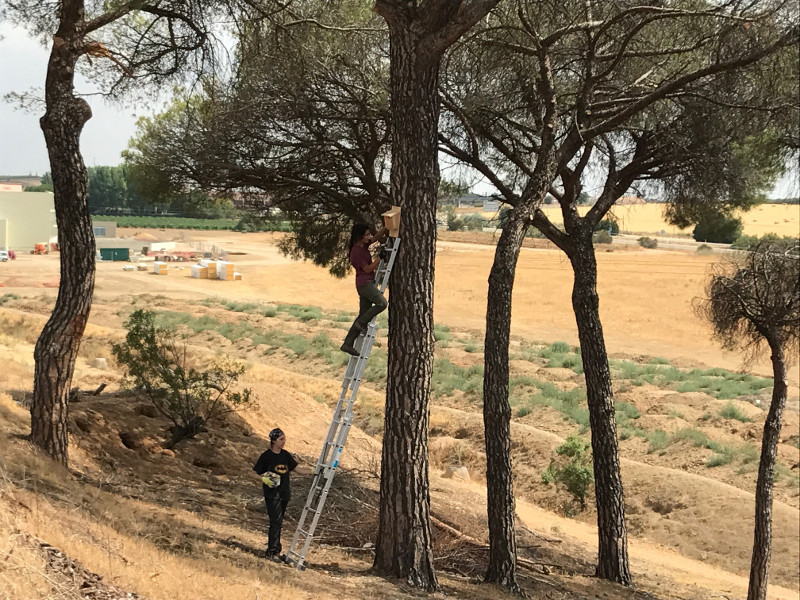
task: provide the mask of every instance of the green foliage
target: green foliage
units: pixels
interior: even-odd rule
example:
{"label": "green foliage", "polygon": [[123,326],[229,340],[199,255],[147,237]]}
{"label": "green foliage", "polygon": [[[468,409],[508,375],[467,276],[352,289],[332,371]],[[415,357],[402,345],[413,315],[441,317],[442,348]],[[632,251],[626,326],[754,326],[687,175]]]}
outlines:
{"label": "green foliage", "polygon": [[693,238],[697,241],[701,242],[724,243],[732,243],[741,236],[742,228],[742,221],[738,218],[716,212],[712,212],[702,216],[702,217],[697,223],[693,231]]}
{"label": "green foliage", "polygon": [[648,449],[648,453],[652,453],[656,451],[664,449],[672,443],[672,440],[666,432],[662,430],[656,430],[647,434],[647,439],[649,443]]}
{"label": "green foliage", "polygon": [[479,231],[483,229],[484,223],[483,218],[479,215],[469,215],[463,219],[463,227],[469,231]]}
{"label": "green foliage", "polygon": [[440,342],[449,342],[451,339],[450,329],[448,326],[439,324],[434,324],[434,337],[435,341]]}
{"label": "green foliage", "polygon": [[797,241],[797,237],[785,236],[779,236],[773,233],[767,233],[762,236],[744,235],[739,236],[731,245],[731,247],[740,250],[753,250],[760,244],[790,244]]}
{"label": "green foliage", "polygon": [[277,308],[278,312],[284,312],[304,322],[322,319],[322,312],[320,308],[315,306],[289,305],[279,304]]}
{"label": "green foliage", "polygon": [[468,186],[462,182],[456,181],[451,181],[443,177],[439,181],[439,187],[437,197],[437,204],[440,206],[446,206],[448,205],[455,206],[458,202],[459,197],[469,192]]}
{"label": "green foliage", "polygon": [[124,216],[109,214],[98,214],[94,215],[97,219],[115,221],[119,227],[154,228],[188,229],[207,230],[232,230],[237,223],[237,219],[211,219],[189,218],[166,216],[162,217],[152,216]]}
{"label": "green foliage", "polygon": [[611,234],[606,230],[602,230],[597,232],[593,234],[592,239],[593,243],[598,244],[610,244],[613,242],[613,238]]}
{"label": "green foliage", "polygon": [[25,186],[24,189],[25,192],[48,192],[53,193],[54,189],[52,184],[43,184],[36,186]]}
{"label": "green foliage", "polygon": [[720,414],[723,418],[728,419],[733,419],[737,420],[741,422],[752,422],[752,420],[744,415],[732,402],[728,402],[722,410]]}
{"label": "green foliage", "polygon": [[698,246],[696,250],[696,254],[701,255],[708,255],[713,253],[713,249],[709,246],[707,244],[703,243]]}
{"label": "green foliage", "polygon": [[172,446],[182,439],[189,438],[206,429],[208,423],[222,415],[245,407],[251,402],[251,390],[247,388],[234,392],[234,386],[245,370],[244,366],[225,359],[217,360],[197,368],[191,364],[186,345],[172,329],[157,326],[154,312],[139,309],[133,312],[125,323],[127,334],[124,342],[112,345],[112,351],[118,363],[126,368],[131,386],[146,396],[159,412],[174,424],[172,437],[167,446]]}
{"label": "green foliage", "polygon": [[434,397],[440,398],[453,395],[455,391],[460,391],[469,396],[478,399],[482,396],[483,376],[483,365],[475,365],[465,368],[456,365],[447,359],[435,358],[433,366],[433,371],[431,379],[431,392]]}
{"label": "green foliage", "polygon": [[553,459],[547,469],[542,476],[543,483],[548,484],[557,483],[563,485],[571,495],[574,501],[578,503],[580,512],[586,508],[586,496],[590,485],[593,481],[593,472],[591,452],[589,450],[590,444],[578,436],[571,436],[561,445],[556,450],[557,457]]}
{"label": "green foliage", "polygon": [[19,295],[12,293],[5,293],[7,294],[3,294],[0,298],[0,307],[11,300],[14,300],[19,299]]}
{"label": "green foliage", "polygon": [[459,218],[456,213],[455,207],[451,205],[445,206],[445,211],[447,222],[447,231],[461,231],[464,227],[464,223],[463,219]]}
{"label": "green foliage", "polygon": [[589,414],[586,406],[585,391],[581,388],[576,388],[569,390],[561,390],[550,382],[544,382],[528,376],[510,378],[509,385],[510,400],[515,406],[528,407],[534,405],[550,407],[562,414],[565,419],[576,423],[583,428],[589,427]]}
{"label": "green foliage", "polygon": [[619,225],[617,220],[613,216],[609,216],[598,223],[595,227],[594,231],[606,231],[612,235],[617,235],[619,232]]}
{"label": "green foliage", "polygon": [[772,386],[772,380],[739,373],[730,372],[723,369],[694,369],[685,371],[663,363],[642,365],[631,361],[613,359],[609,361],[613,378],[629,380],[633,385],[648,384],[681,392],[692,392],[701,391],[720,399],[734,398],[755,393]]}
{"label": "green foliage", "polygon": [[658,247],[658,240],[654,238],[646,237],[640,237],[637,241],[640,246],[644,248],[650,249],[654,249]]}

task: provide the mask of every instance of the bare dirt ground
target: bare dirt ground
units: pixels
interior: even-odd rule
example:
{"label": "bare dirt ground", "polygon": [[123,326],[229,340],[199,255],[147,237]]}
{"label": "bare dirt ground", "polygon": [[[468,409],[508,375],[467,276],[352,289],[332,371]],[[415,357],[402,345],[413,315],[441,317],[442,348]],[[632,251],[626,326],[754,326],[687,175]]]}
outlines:
{"label": "bare dirt ground", "polygon": [[[96,301],[74,382],[83,390],[108,381],[110,394],[73,405],[73,476],[42,471],[21,438],[25,428],[24,410],[9,404],[3,413],[3,447],[13,449],[1,467],[6,475],[0,497],[16,520],[1,532],[12,541],[16,527],[53,544],[114,585],[154,598],[250,598],[274,577],[285,597],[368,597],[410,597],[413,593],[364,574],[371,555],[323,547],[315,552],[316,566],[297,582],[257,560],[265,518],[246,472],[277,417],[290,434],[289,449],[313,463],[327,426],[331,402],[338,394],[339,369],[281,352],[262,353],[209,331],[192,342],[252,362],[246,381],[258,393],[260,408],[198,443],[189,443],[170,456],[158,444],[164,425],[133,411],[130,398],[119,392],[119,371],[91,368],[89,359],[108,355],[108,342],[121,336],[121,323],[133,306],[192,313],[288,331],[309,337],[322,333],[337,341],[347,323],[267,320],[197,304],[205,300],[315,305],[329,311],[354,311],[353,281],[335,279],[314,265],[290,261],[276,252],[274,234],[184,232],[184,238],[217,242],[231,252],[242,282],[192,280],[187,266],[173,265],[167,276],[123,271],[121,262],[98,264]],[[543,410],[514,420],[514,461],[518,487],[521,555],[542,567],[523,575],[524,586],[536,596],[550,598],[743,598],[751,543],[754,472],[734,465],[707,469],[708,450],[684,443],[655,454],[637,437],[622,442],[632,567],[638,590],[629,592],[591,578],[596,542],[593,510],[569,519],[559,510],[563,497],[541,484],[541,474],[562,439],[578,430],[557,414]],[[721,352],[691,308],[713,256],[613,248],[598,254],[601,313],[610,353],[621,358],[663,357],[676,366],[742,368],[740,356]],[[471,399],[454,397],[434,404],[431,417],[432,502],[435,517],[482,541],[486,537],[480,409]],[[55,297],[58,274],[57,256],[25,256],[0,266],[0,358],[6,366],[1,391],[20,399],[31,387],[33,343]],[[516,341],[577,341],[570,304],[571,270],[564,258],[553,250],[523,249],[514,297],[513,333]],[[375,474],[379,460],[381,389],[368,386],[359,396],[360,429],[353,429],[344,461],[362,492],[333,497],[326,530],[333,546],[359,547],[371,539],[375,515]],[[471,243],[440,241],[437,256],[435,320],[480,344],[488,274],[493,249],[477,238]],[[703,420],[723,403],[703,394],[681,394],[644,386],[618,392],[618,397],[635,405],[650,428],[700,427],[714,439],[757,446],[764,412],[746,401],[738,404],[754,421]],[[776,492],[771,598],[797,599],[800,534],[797,488],[784,482]],[[471,551],[438,532],[443,585],[451,598],[503,597],[473,583],[480,570],[469,571]],[[798,371],[793,368],[791,400],[782,437],[781,460],[787,473],[800,461],[800,450],[788,443],[798,432]],[[578,385],[581,378],[570,371],[527,366],[560,386]],[[455,461],[470,466],[472,483],[440,478],[440,472]],[[441,349],[454,364],[480,364],[482,354],[451,347]],[[121,432],[138,432],[140,447],[131,450],[119,441]],[[299,480],[290,516],[296,519],[305,493]],[[190,585],[179,586],[199,561],[208,564]],[[57,534],[47,525],[58,514],[70,515]],[[230,580],[228,595],[203,593]],[[337,505],[349,515],[343,523],[333,520]],[[751,365],[750,370],[768,376],[767,363]],[[174,239],[178,232],[154,231],[162,240]],[[90,551],[92,535],[104,550]],[[0,591],[7,575],[0,566]]]}

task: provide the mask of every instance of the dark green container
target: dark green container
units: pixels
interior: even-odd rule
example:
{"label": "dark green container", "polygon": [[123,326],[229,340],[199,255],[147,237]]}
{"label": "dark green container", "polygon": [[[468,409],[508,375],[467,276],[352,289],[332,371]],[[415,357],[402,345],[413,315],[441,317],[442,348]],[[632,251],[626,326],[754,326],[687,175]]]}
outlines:
{"label": "dark green container", "polygon": [[113,261],[128,261],[130,257],[130,252],[129,248],[100,248],[100,255],[102,260]]}

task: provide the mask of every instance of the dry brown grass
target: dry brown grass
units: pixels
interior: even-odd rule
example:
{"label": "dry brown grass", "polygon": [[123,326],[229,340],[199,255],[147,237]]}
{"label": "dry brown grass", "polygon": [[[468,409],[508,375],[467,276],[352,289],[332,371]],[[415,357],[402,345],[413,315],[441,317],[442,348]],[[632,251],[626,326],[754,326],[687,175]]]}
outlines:
{"label": "dry brown grass", "polygon": [[[246,598],[280,594],[289,598],[345,597],[411,598],[411,593],[384,580],[362,575],[369,565],[369,554],[315,548],[313,569],[302,575],[265,564],[249,552],[232,547],[232,541],[251,549],[262,545],[264,520],[257,493],[246,473],[268,430],[278,424],[289,431],[289,449],[313,463],[328,425],[330,405],[340,393],[339,371],[288,353],[259,354],[242,340],[230,341],[218,335],[198,336],[194,343],[251,361],[244,383],[254,387],[259,399],[257,410],[180,449],[172,456],[157,451],[166,424],[134,413],[130,396],[115,395],[119,372],[94,370],[85,363],[120,335],[121,314],[130,308],[130,294],[147,288],[161,293],[140,298],[142,306],[212,315],[229,322],[247,319],[259,328],[279,327],[309,338],[322,331],[333,337],[344,332],[335,324],[263,319],[194,304],[202,296],[308,304],[323,298],[326,309],[353,310],[352,281],[331,280],[323,270],[277,257],[262,235],[231,237],[245,254],[240,269],[249,273],[244,283],[198,282],[187,277],[145,278],[100,264],[102,285],[87,333],[95,343],[78,362],[74,384],[85,390],[109,380],[108,394],[72,405],[71,413],[91,424],[90,432],[73,432],[70,460],[78,476],[63,473],[39,458],[21,438],[27,431],[27,412],[8,399],[0,400],[0,439],[9,488],[0,490],[0,508],[10,521],[0,521],[0,532],[34,567],[38,558],[14,539],[14,531],[26,531],[56,546],[115,584],[151,598]],[[691,557],[686,575],[672,577],[671,565],[685,559],[645,542],[632,543],[634,572],[639,588],[660,598],[742,595],[741,574],[746,571],[752,508],[752,483],[732,468],[706,469],[707,450],[676,446],[663,456],[649,455],[645,443],[634,439],[622,445],[632,531]],[[738,357],[725,360],[687,308],[711,259],[687,255],[635,252],[601,254],[601,307],[611,352],[665,356],[690,364],[738,365]],[[431,425],[437,435],[431,440],[433,512],[478,538],[485,538],[482,425],[477,409],[456,398],[449,407],[432,406]],[[573,340],[574,318],[569,308],[570,268],[556,252],[523,251],[514,306],[515,345],[522,339]],[[601,593],[631,600],[634,595],[591,579],[596,543],[591,513],[573,522],[544,511],[525,523],[546,537],[553,526],[570,533],[552,545],[534,537],[525,541],[527,557],[558,565],[546,584],[525,580],[529,590],[552,590],[552,597],[581,598]],[[480,336],[485,306],[484,284],[493,249],[442,245],[438,257],[436,319],[453,327],[453,337]],[[548,408],[515,423],[513,433],[519,497],[556,510],[561,506],[557,492],[541,489],[541,473],[556,446],[576,428]],[[34,333],[45,318],[48,299],[36,296],[0,309],[0,318],[31,320],[0,340],[5,382],[22,392],[30,392]],[[623,395],[643,412],[642,418],[660,426],[672,405],[681,405],[684,425],[696,425],[706,411],[719,411],[719,402],[644,388]],[[776,511],[780,526],[773,566],[774,581],[796,582],[797,508],[781,506]],[[343,462],[358,470],[352,481],[361,481],[371,504],[375,502],[373,475],[379,461],[379,442],[354,427]],[[360,510],[343,494],[331,498],[340,521],[329,523],[335,539],[366,540],[374,526],[374,508]],[[358,412],[365,425],[379,432],[383,397],[365,385],[359,395]],[[447,593],[458,598],[503,597],[471,581],[441,573]],[[466,564],[481,552],[463,551],[442,538],[443,560],[457,572],[480,574],[481,568]],[[724,440],[739,439],[759,425],[718,422],[703,430]],[[459,484],[439,479],[439,470],[456,461],[468,465],[478,483]],[[667,518],[653,510],[648,495],[680,496],[684,505]],[[147,447],[133,452],[121,445],[119,433],[131,429],[149,438]],[[479,364],[482,356],[451,347],[444,354],[456,364]],[[20,590],[38,571],[0,570],[0,576],[17,577]],[[718,528],[719,512],[738,520],[735,528]],[[304,494],[297,488],[291,510],[299,512]],[[776,590],[774,598],[797,598],[790,590]],[[705,572],[700,588],[683,585]],[[44,274],[54,263],[36,262]],[[711,564],[739,572],[735,578]]]}

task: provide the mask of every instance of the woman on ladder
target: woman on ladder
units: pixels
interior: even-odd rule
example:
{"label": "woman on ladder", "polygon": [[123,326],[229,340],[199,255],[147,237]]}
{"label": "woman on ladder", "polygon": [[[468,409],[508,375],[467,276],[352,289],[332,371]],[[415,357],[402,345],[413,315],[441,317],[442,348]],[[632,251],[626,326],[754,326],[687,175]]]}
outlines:
{"label": "woman on ladder", "polygon": [[388,302],[375,284],[376,271],[380,263],[380,257],[373,258],[369,250],[370,245],[374,243],[382,243],[387,237],[388,229],[384,228],[374,235],[369,225],[362,223],[358,223],[352,226],[349,247],[349,260],[355,271],[356,276],[355,283],[360,302],[359,314],[348,332],[340,349],[354,356],[358,356],[359,352],[354,346],[357,337],[366,332],[368,325],[373,318],[387,308]]}

